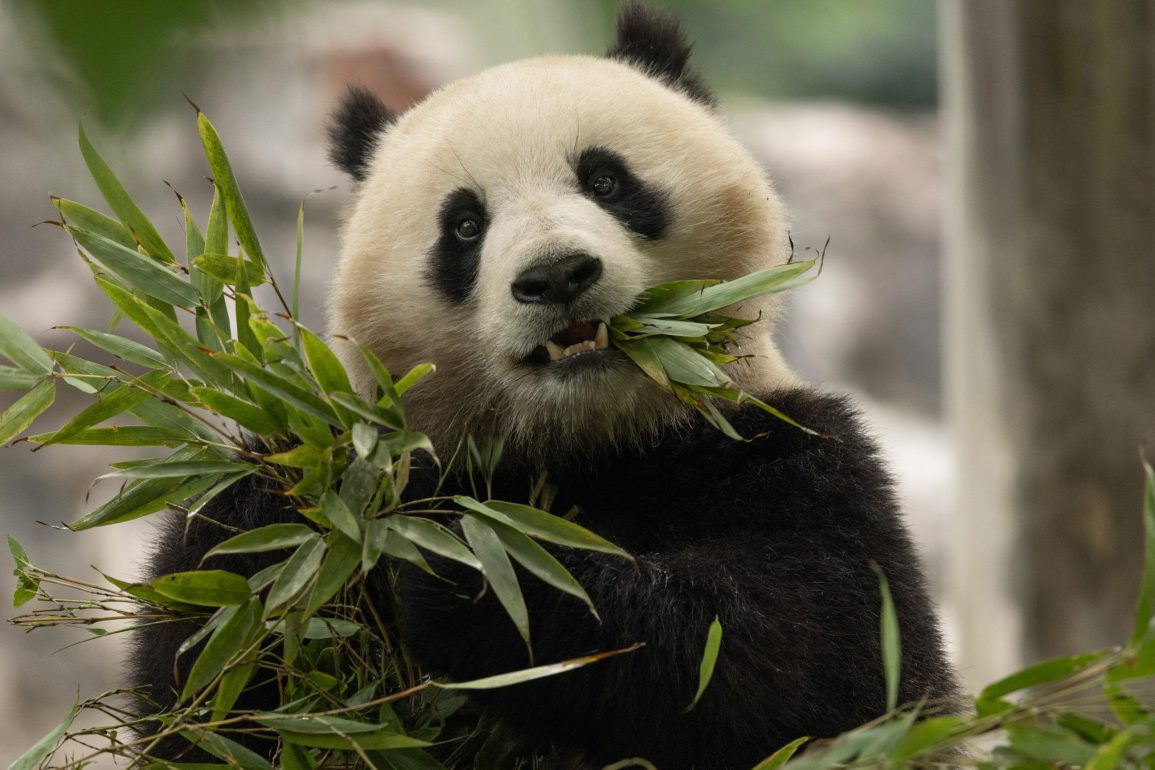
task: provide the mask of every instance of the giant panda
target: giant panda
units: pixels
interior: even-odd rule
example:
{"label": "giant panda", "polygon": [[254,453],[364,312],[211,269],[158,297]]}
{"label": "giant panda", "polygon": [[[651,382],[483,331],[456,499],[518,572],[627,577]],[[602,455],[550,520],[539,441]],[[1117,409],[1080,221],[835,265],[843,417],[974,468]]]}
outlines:
{"label": "giant panda", "polygon": [[[632,2],[620,13],[616,38],[605,57],[559,56],[516,61],[449,85],[400,115],[363,89],[353,88],[333,117],[331,155],[356,184],[332,289],[330,328],[338,345],[345,338],[367,345],[395,372],[431,360],[437,373],[405,396],[410,423],[447,448],[470,436],[504,438],[505,458],[494,480],[494,497],[524,501],[530,480],[544,470],[558,490],[556,509],[578,511],[579,522],[632,552],[637,563],[595,552],[556,552],[594,600],[600,622],[582,604],[534,579],[522,579],[538,664],[644,642],[640,650],[559,676],[478,694],[479,703],[559,768],[596,768],[626,757],[643,757],[662,770],[746,768],[797,736],[831,737],[884,713],[886,701],[880,637],[879,565],[889,580],[901,629],[901,702],[924,700],[949,707],[956,690],[920,565],[898,511],[890,477],[848,399],[809,388],[789,368],[771,338],[777,308],[771,300],[747,303],[733,312],[761,320],[745,329],[731,373],[738,384],[823,435],[813,436],[752,408],[734,408],[727,416],[749,442],[732,441],[652,382],[605,338],[604,320],[627,310],[645,287],[674,279],[731,278],[786,260],[784,205],[761,168],[729,133],[704,82],[686,65],[691,48],[677,22],[664,14]],[[441,580],[414,569],[401,571],[399,620],[410,649],[429,670],[462,681],[525,667],[526,647],[479,575],[429,556]],[[153,704],[172,704],[174,660],[190,626],[149,623],[138,632],[133,684],[151,689]],[[194,568],[228,529],[175,517],[163,530],[149,569],[153,575]],[[235,527],[254,527],[289,516],[279,499],[247,481],[213,502],[203,517]],[[725,632],[713,680],[691,711],[708,625],[717,615]],[[360,389],[373,391],[373,377],[349,342],[341,352]],[[258,563],[228,556],[206,564],[252,573]],[[435,474],[415,472],[410,494],[431,493]],[[467,492],[465,481],[451,477],[440,493]]]}

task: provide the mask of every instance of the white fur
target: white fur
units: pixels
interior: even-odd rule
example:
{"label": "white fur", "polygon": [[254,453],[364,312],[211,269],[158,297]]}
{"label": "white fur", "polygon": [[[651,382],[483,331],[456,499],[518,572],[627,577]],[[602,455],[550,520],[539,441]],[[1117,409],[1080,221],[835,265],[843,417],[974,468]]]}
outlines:
{"label": "white fur", "polygon": [[[381,138],[346,225],[343,250],[332,292],[331,332],[369,345],[395,374],[423,361],[433,361],[438,371],[406,397],[410,423],[445,451],[465,435],[503,434],[514,451],[537,454],[576,451],[642,440],[659,427],[685,419],[685,407],[650,383],[638,369],[627,363],[561,378],[548,366],[531,368],[517,362],[570,321],[609,317],[628,309],[635,296],[650,285],[685,278],[731,278],[784,261],[784,218],[781,203],[759,167],[708,109],[626,65],[606,59],[568,56],[524,60],[494,68],[439,90],[404,115]],[[624,157],[635,177],[667,193],[671,215],[665,236],[652,242],[636,235],[579,192],[572,164],[582,149],[602,146]],[[464,304],[449,303],[427,280],[428,258],[439,236],[438,212],[447,195],[461,186],[477,191],[492,221],[484,240],[476,289]],[[518,274],[545,253],[582,250],[602,260],[603,276],[572,308],[517,303],[509,287]],[[770,337],[776,304],[770,298],[733,311],[763,320],[745,329],[741,352],[752,356],[730,372],[742,387],[757,391],[795,381]],[[374,380],[351,345],[338,345],[360,391],[372,391]]]}

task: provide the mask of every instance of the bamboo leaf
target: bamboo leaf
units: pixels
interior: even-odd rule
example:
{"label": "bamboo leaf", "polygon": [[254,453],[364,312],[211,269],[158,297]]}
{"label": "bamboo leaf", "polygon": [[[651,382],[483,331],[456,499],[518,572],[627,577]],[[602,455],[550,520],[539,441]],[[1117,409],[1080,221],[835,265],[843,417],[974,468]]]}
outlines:
{"label": "bamboo leaf", "polygon": [[753,770],[777,770],[790,760],[794,755],[810,738],[804,736],[794,740],[780,748],[768,757],[760,762]]}
{"label": "bamboo leaf", "polygon": [[1130,641],[1131,646],[1138,644],[1148,633],[1155,610],[1155,471],[1145,459],[1143,465],[1145,481],[1143,516],[1145,537],[1144,566],[1140,592],[1136,608],[1133,632]]}
{"label": "bamboo leaf", "polygon": [[352,388],[344,367],[330,348],[310,331],[304,327],[298,325],[304,353],[310,368],[324,392],[329,393],[339,392],[344,393],[351,392]]}
{"label": "bamboo leaf", "polygon": [[203,113],[198,113],[198,129],[202,142],[214,179],[223,199],[229,219],[244,251],[264,270],[266,265],[266,260],[236,180],[235,176],[216,129]]}
{"label": "bamboo leaf", "polygon": [[[139,388],[123,385],[101,392],[97,402],[84,409],[53,434],[46,444],[65,442],[69,438],[130,409],[151,396],[147,391]],[[144,378],[154,384],[158,382],[158,376],[165,376],[163,372],[153,372],[152,376]]]}
{"label": "bamboo leaf", "polygon": [[169,365],[164,356],[152,348],[130,339],[117,335],[100,331],[71,326],[56,327],[71,331],[95,346],[125,361],[152,369]]}
{"label": "bamboo leaf", "polygon": [[274,611],[291,602],[315,579],[327,548],[325,541],[319,537],[314,537],[301,545],[286,562],[283,569],[271,588],[266,601],[265,615],[269,616]]}
{"label": "bamboo leaf", "polygon": [[255,386],[306,413],[337,427],[341,427],[341,423],[331,408],[320,398],[268,369],[231,354],[215,354],[214,359]]}
{"label": "bamboo leaf", "polygon": [[791,280],[805,273],[815,266],[815,260],[806,260],[775,266],[731,280],[704,287],[698,292],[690,291],[674,294],[646,303],[643,307],[646,314],[662,313],[685,317],[702,315],[767,294],[784,290]]}
{"label": "bamboo leaf", "polygon": [[87,230],[97,233],[130,249],[136,250],[137,244],[130,230],[122,224],[100,212],[73,201],[58,198],[54,198],[53,203],[61,213],[64,223],[75,225]]}
{"label": "bamboo leaf", "polygon": [[643,644],[636,644],[629,647],[567,660],[562,662],[523,669],[516,671],[469,681],[449,683],[431,682],[435,687],[452,690],[481,690],[502,688],[568,672],[587,665],[620,655],[631,653],[641,648]]}
{"label": "bamboo leaf", "polygon": [[453,500],[459,505],[483,516],[507,525],[527,535],[559,545],[611,554],[632,560],[632,556],[617,546],[573,522],[526,505],[493,500],[482,503],[470,497],[456,496]]}
{"label": "bamboo leaf", "polygon": [[[215,629],[190,670],[179,699],[185,701],[205,687],[223,671],[228,663],[250,643],[255,632],[263,628],[261,624],[261,605],[259,600],[251,595],[247,583],[241,578],[244,599],[226,608],[227,618]],[[240,577],[229,573],[225,573],[234,579]]]}
{"label": "bamboo leaf", "polygon": [[549,552],[525,535],[512,528],[493,521],[486,522],[496,532],[507,552],[529,572],[556,589],[575,597],[585,603],[593,616],[600,620],[595,606],[585,590],[563,565]]}
{"label": "bamboo leaf", "polygon": [[323,563],[317,573],[317,578],[305,603],[304,615],[308,618],[333,598],[341,589],[357,569],[361,562],[362,547],[359,541],[351,539],[338,532],[333,532],[328,539],[328,550]]}
{"label": "bamboo leaf", "polygon": [[14,367],[0,366],[0,391],[21,391],[30,389],[42,379],[43,375],[33,373]]}
{"label": "bamboo leaf", "polygon": [[283,523],[268,525],[235,535],[214,547],[205,554],[205,558],[227,554],[267,552],[286,549],[301,545],[317,536],[316,531],[304,524]]}
{"label": "bamboo leaf", "polygon": [[218,480],[214,477],[198,477],[187,480],[176,478],[148,479],[136,481],[107,503],[68,525],[69,529],[76,531],[126,521],[144,516],[184,502],[209,488]]}
{"label": "bamboo leaf", "polygon": [[414,385],[422,379],[435,371],[435,365],[428,363],[423,363],[415,366],[400,379],[396,381],[395,386],[396,392],[402,396]]}
{"label": "bamboo leaf", "polygon": [[260,436],[270,437],[280,432],[283,426],[274,415],[270,415],[259,406],[212,388],[204,387],[193,387],[191,392],[206,408],[217,414],[234,421],[242,427]]}
{"label": "bamboo leaf", "polygon": [[884,668],[884,672],[888,712],[892,711],[897,707],[901,670],[901,657],[899,628],[897,616],[887,578],[880,565],[872,562],[871,567],[878,576],[881,596],[880,623],[881,646]]}
{"label": "bamboo leaf", "polygon": [[151,222],[131,198],[111,169],[91,144],[81,126],[79,130],[79,142],[81,151],[90,173],[108,204],[115,214],[153,258],[170,263],[175,263],[175,257]]}
{"label": "bamboo leaf", "polygon": [[33,421],[55,403],[56,383],[49,377],[43,380],[9,406],[0,416],[0,445],[7,443],[19,435],[31,425]]}
{"label": "bamboo leaf", "polygon": [[531,651],[530,632],[527,608],[519,584],[508,555],[497,534],[478,517],[466,516],[461,519],[462,528],[466,538],[482,566],[482,571],[498,599],[517,628],[520,635]]}
{"label": "bamboo leaf", "polygon": [[481,571],[481,564],[476,557],[456,535],[446,527],[433,521],[413,516],[391,516],[384,520],[390,528],[413,543],[431,552],[466,565]]}
{"label": "bamboo leaf", "polygon": [[709,627],[703,655],[699,665],[699,681],[697,690],[691,702],[683,713],[688,713],[696,706],[712,678],[722,641],[723,631],[719,618],[715,617]]}
{"label": "bamboo leaf", "polygon": [[325,491],[321,497],[320,504],[321,513],[331,526],[356,542],[361,543],[361,533],[359,519],[349,508],[337,493],[330,489]]}
{"label": "bamboo leaf", "polygon": [[8,770],[36,770],[47,757],[53,752],[64,737],[79,712],[79,707],[74,707],[67,717],[50,732],[8,766]]}
{"label": "bamboo leaf", "polygon": [[224,570],[196,570],[162,575],[149,581],[147,585],[162,595],[181,602],[201,606],[222,607],[241,604],[249,600],[251,593],[247,582],[244,577]]}
{"label": "bamboo leaf", "polygon": [[243,266],[246,285],[250,287],[262,285],[265,281],[265,272],[259,264],[247,259],[242,262],[240,258],[220,253],[212,253],[206,252],[196,257],[193,262],[196,268],[220,284],[231,285],[236,284],[238,276]]}
{"label": "bamboo leaf", "polygon": [[976,706],[980,714],[993,713],[990,709],[998,709],[998,702],[1006,695],[1025,689],[1059,681],[1083,670],[1103,658],[1106,653],[1097,652],[1079,655],[1056,657],[1027,667],[989,685],[983,689],[976,701]]}
{"label": "bamboo leaf", "polygon": [[29,436],[28,440],[41,444],[50,443],[72,445],[103,446],[159,446],[174,447],[181,446],[188,442],[190,437],[186,433],[148,426],[112,426],[101,428],[90,428],[61,440],[57,436],[56,432],[42,433]]}
{"label": "bamboo leaf", "polygon": [[98,478],[136,478],[141,479],[202,476],[219,476],[225,474],[231,474],[241,471],[248,473],[253,471],[253,465],[243,462],[202,461],[198,462],[163,462],[141,467],[135,467],[114,471],[103,475]]}
{"label": "bamboo leaf", "polygon": [[38,345],[34,339],[24,332],[15,324],[4,316],[0,316],[0,353],[22,370],[37,375],[43,375],[51,373],[54,365],[52,360],[44,350]]}
{"label": "bamboo leaf", "polygon": [[730,378],[709,360],[699,355],[685,343],[666,337],[653,337],[652,342],[653,351],[661,363],[663,368],[671,380],[678,383],[711,387],[725,387],[731,383]]}
{"label": "bamboo leaf", "polygon": [[132,286],[151,296],[169,304],[190,308],[197,304],[199,297],[198,292],[187,282],[163,264],[121,244],[95,233],[66,224],[65,230],[87,251],[97,260]]}

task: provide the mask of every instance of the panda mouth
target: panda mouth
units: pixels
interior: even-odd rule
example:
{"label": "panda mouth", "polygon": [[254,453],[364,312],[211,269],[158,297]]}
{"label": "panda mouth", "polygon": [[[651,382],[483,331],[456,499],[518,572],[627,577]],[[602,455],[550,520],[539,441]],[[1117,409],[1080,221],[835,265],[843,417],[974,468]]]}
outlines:
{"label": "panda mouth", "polygon": [[603,321],[593,320],[571,323],[535,348],[524,361],[528,363],[547,364],[562,361],[609,348],[609,337],[607,324]]}

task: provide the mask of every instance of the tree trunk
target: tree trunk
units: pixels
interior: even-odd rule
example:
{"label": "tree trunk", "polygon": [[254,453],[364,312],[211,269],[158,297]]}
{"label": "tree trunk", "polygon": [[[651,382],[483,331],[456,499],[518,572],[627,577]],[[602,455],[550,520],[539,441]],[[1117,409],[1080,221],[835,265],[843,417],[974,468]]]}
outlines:
{"label": "tree trunk", "polygon": [[1150,0],[1055,1],[1051,0],[944,0],[942,8],[943,76],[948,155],[947,287],[947,402],[959,447],[960,471],[953,591],[959,614],[961,663],[973,682],[1005,673],[1018,662],[1125,642],[1138,590],[1142,544],[1140,447],[1155,436],[1155,4]]}

